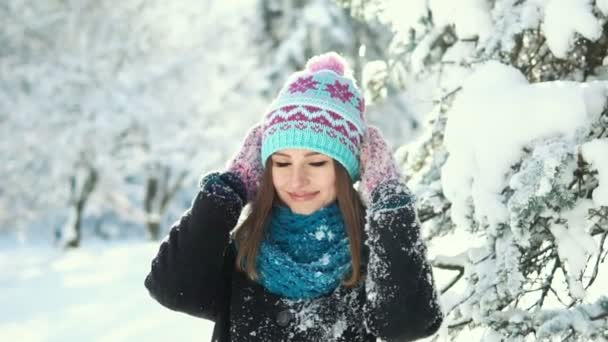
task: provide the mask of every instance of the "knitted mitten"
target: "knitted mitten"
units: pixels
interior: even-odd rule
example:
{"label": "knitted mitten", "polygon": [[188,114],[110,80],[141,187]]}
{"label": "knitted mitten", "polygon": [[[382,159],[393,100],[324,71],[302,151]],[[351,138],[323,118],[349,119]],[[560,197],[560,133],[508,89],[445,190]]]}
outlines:
{"label": "knitted mitten", "polygon": [[360,191],[363,200],[365,204],[369,205],[372,193],[377,186],[390,180],[399,180],[400,176],[394,159],[390,149],[381,134],[378,128],[372,126],[368,126],[362,142],[360,156],[360,170],[361,174]]}
{"label": "knitted mitten", "polygon": [[257,192],[259,182],[261,179],[263,174],[264,168],[261,162],[262,129],[261,124],[257,124],[249,130],[241,146],[241,148],[233,158],[227,165],[227,171],[231,172],[237,175],[245,185],[247,197],[247,202],[254,198]]}

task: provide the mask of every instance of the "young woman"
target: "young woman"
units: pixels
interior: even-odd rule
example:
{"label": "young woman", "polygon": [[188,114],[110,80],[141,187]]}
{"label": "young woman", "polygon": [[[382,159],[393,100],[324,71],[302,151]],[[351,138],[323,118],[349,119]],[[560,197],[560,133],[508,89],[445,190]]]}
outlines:
{"label": "young woman", "polygon": [[[365,125],[363,99],[352,78],[346,74],[344,60],[334,52],[310,59],[305,70],[292,75],[265,115],[263,122],[249,131],[241,149],[224,172],[214,172],[202,177],[199,191],[190,208],[172,228],[168,237],[161,245],[145,284],[152,296],[167,308],[214,321],[213,341],[374,341],[378,338],[390,341],[408,341],[431,335],[437,331],[443,320],[425,247],[420,238],[419,226],[412,197],[399,175],[389,148],[377,129]],[[249,202],[251,206],[248,215],[233,233],[242,209]],[[358,181],[358,193],[353,186]]]}

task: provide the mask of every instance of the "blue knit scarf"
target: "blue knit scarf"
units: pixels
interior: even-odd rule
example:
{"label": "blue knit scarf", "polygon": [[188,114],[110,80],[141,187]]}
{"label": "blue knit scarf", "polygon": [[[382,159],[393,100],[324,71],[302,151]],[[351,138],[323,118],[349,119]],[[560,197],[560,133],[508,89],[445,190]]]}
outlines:
{"label": "blue knit scarf", "polygon": [[261,244],[257,260],[257,267],[260,277],[260,283],[270,292],[292,299],[311,299],[330,293],[338,287],[347,272],[351,270],[351,257],[348,238],[344,225],[343,218],[336,201],[330,205],[320,209],[309,215],[304,215],[295,213],[285,206],[273,206],[271,220],[264,239]]}

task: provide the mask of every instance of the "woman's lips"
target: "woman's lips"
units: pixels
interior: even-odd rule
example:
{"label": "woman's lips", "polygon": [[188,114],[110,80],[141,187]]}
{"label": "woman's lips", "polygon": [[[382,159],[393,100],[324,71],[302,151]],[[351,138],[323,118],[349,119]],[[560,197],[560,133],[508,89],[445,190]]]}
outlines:
{"label": "woman's lips", "polygon": [[304,201],[312,199],[314,197],[318,194],[318,192],[315,192],[311,193],[289,193],[290,196],[293,200],[298,201]]}

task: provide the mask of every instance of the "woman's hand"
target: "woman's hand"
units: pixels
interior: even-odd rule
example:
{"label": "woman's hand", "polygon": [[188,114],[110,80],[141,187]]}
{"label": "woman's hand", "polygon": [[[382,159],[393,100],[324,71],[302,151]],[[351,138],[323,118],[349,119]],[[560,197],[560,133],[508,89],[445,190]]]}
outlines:
{"label": "woman's hand", "polygon": [[360,192],[365,203],[369,205],[371,201],[371,194],[378,185],[394,179],[400,179],[400,175],[391,151],[381,134],[378,128],[372,126],[368,126],[361,145],[360,164],[361,181],[360,188]]}
{"label": "woman's hand", "polygon": [[227,171],[234,173],[239,177],[245,186],[247,197],[247,201],[249,201],[255,197],[260,182],[263,174],[264,169],[261,162],[262,128],[261,124],[257,124],[249,130],[243,142],[239,151],[227,165]]}

